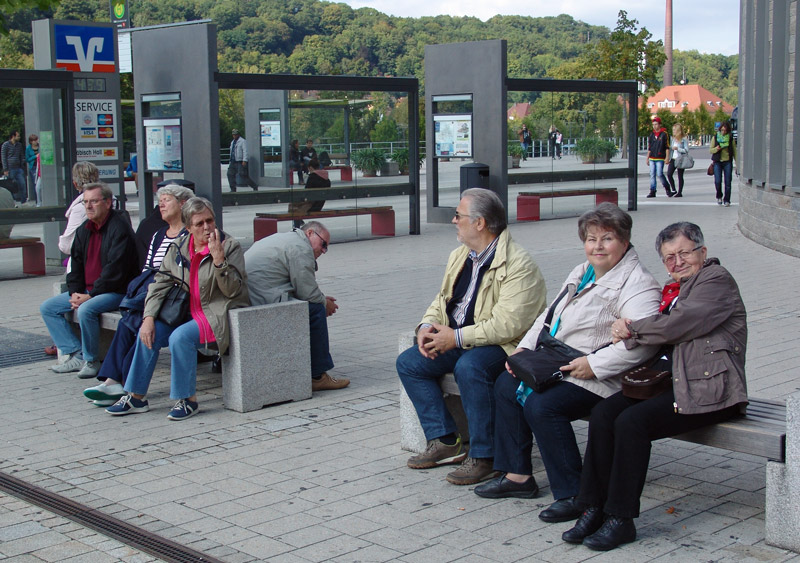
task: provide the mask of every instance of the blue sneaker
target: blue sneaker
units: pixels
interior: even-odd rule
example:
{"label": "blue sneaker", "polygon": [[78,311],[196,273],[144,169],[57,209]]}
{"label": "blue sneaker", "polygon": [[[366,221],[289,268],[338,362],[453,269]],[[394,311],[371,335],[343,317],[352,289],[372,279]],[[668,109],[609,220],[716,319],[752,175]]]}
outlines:
{"label": "blue sneaker", "polygon": [[188,399],[179,399],[168,415],[168,419],[173,420],[183,420],[192,416],[199,410],[199,406],[197,402],[192,401]]}
{"label": "blue sneaker", "polygon": [[119,399],[116,403],[106,409],[107,413],[118,416],[137,413],[149,412],[149,405],[147,400],[139,400],[128,394]]}

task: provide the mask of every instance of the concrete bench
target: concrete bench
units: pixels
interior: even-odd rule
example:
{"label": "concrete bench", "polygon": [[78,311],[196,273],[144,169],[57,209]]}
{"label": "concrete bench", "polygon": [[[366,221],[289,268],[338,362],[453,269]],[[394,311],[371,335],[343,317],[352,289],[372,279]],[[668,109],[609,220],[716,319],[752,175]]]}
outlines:
{"label": "concrete bench", "polygon": [[[800,513],[797,509],[800,504],[800,391],[789,397],[787,403],[751,397],[745,415],[728,421],[676,436],[671,439],[695,443],[766,458],[767,462],[766,507],[766,541],[771,545],[800,552]],[[400,388],[401,428],[401,448],[416,453],[424,452],[426,445],[426,440],[414,408],[401,383]],[[440,385],[448,407],[464,440],[468,441],[468,430],[460,399],[460,393],[452,372],[441,378]],[[399,353],[415,344],[414,333],[400,334]]]}
{"label": "concrete bench", "polygon": [[0,249],[22,248],[23,272],[26,274],[42,276],[46,275],[45,248],[39,237],[13,237],[9,238],[0,238]]}
{"label": "concrete bench", "polygon": [[[308,327],[308,304],[304,301],[291,301],[282,303],[233,309],[228,312],[231,334],[229,350],[222,360],[222,376],[223,402],[225,407],[242,413],[260,409],[269,405],[311,398],[310,337]],[[105,356],[122,315],[118,310],[101,314],[101,358]],[[62,285],[59,281],[53,289],[61,293]],[[68,313],[68,318],[74,323],[73,315]],[[59,351],[59,360],[63,359]]]}
{"label": "concrete bench", "polygon": [[395,212],[391,206],[378,206],[376,207],[353,207],[315,211],[310,211],[304,214],[290,213],[257,213],[253,223],[254,233],[254,242],[276,233],[278,229],[278,222],[293,220],[313,220],[348,216],[371,215],[372,236],[395,236]]}
{"label": "concrete bench", "polygon": [[603,202],[609,202],[614,204],[618,204],[618,193],[616,188],[588,188],[584,189],[545,189],[532,191],[520,192],[517,197],[517,221],[540,221],[540,200],[543,198],[553,198],[594,195],[595,197],[595,204],[598,205]]}
{"label": "concrete bench", "polygon": [[226,408],[241,412],[258,410],[267,405],[312,398],[311,382],[310,341],[308,313],[308,303],[304,301],[285,302],[230,310],[228,314],[231,328],[231,339],[228,354],[222,361],[222,375],[223,401]]}

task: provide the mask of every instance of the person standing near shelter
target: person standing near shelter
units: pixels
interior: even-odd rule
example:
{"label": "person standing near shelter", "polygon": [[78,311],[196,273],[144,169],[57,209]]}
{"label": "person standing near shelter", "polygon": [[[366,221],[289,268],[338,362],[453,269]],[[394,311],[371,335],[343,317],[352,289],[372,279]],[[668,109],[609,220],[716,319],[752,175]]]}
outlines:
{"label": "person standing near shelter", "polygon": [[[494,381],[504,369],[506,359],[545,306],[546,288],[540,271],[526,250],[513,241],[507,228],[505,209],[497,195],[488,189],[474,188],[464,191],[453,220],[461,246],[450,254],[440,291],[426,312],[416,330],[417,344],[400,354],[395,364],[401,381],[416,410],[427,440],[426,451],[407,460],[411,469],[423,469],[462,462],[460,467],[446,476],[448,482],[458,485],[474,484],[494,476]],[[437,380],[448,372],[453,372],[460,391],[470,433],[469,456],[445,403]]]}
{"label": "person standing near shelter", "polygon": [[556,155],[558,159],[562,159],[562,152],[563,136],[561,132],[556,128],[556,136],[555,141]]}
{"label": "person standing near shelter", "polygon": [[549,153],[552,159],[556,159],[556,135],[557,135],[555,126],[551,125],[548,135],[548,145]]}
{"label": "person standing near shelter", "polygon": [[648,163],[650,170],[650,191],[647,197],[652,198],[656,197],[657,185],[659,179],[666,192],[668,197],[673,197],[675,194],[671,189],[667,179],[664,173],[664,164],[669,162],[668,154],[669,144],[669,137],[666,131],[662,126],[661,119],[656,115],[652,120],[652,131],[648,137]]}
{"label": "person standing near shelter", "polygon": [[20,141],[20,132],[15,130],[9,135],[7,139],[0,148],[0,157],[2,161],[3,174],[7,176],[16,183],[16,191],[13,195],[15,200],[21,204],[27,202],[27,187],[25,175],[24,147]]}
{"label": "person standing near shelter", "polygon": [[524,123],[523,126],[519,133],[520,142],[524,152],[523,155],[523,160],[527,160],[528,150],[532,143],[532,138],[530,132],[527,127]]}
{"label": "person standing near shelter", "polygon": [[232,141],[230,147],[230,156],[227,176],[231,192],[237,192],[237,184],[240,180],[244,182],[256,192],[259,186],[250,178],[248,170],[248,152],[246,139],[240,136],[238,129],[232,129]]}
{"label": "person standing near shelter", "polygon": [[37,206],[41,206],[41,198],[39,193],[35,190],[37,182],[38,172],[39,142],[39,138],[35,133],[28,136],[28,145],[25,150],[25,157],[28,165],[29,185],[33,188],[36,195],[37,202]]}
{"label": "person standing near shelter", "polygon": [[[105,183],[90,183],[83,188],[83,204],[86,208],[87,219],[76,232],[71,251],[71,268],[66,277],[68,291],[45,301],[40,307],[42,317],[55,344],[62,353],[69,356],[66,361],[51,368],[56,373],[78,372],[78,378],[94,377],[100,369],[99,346],[100,314],[117,309],[125,293],[128,282],[138,274],[138,264],[133,230],[127,220],[119,213],[112,209],[112,191]],[[70,322],[65,317],[65,313],[74,311],[81,330],[80,340],[74,333]]]}
{"label": "person standing near shelter", "polygon": [[326,373],[334,366],[329,350],[327,317],[333,315],[338,308],[335,298],[323,294],[316,281],[317,259],[328,251],[330,234],[323,224],[312,220],[299,229],[290,232],[274,234],[255,242],[244,254],[251,301],[254,306],[295,300],[308,301],[309,315],[312,391],[333,390],[348,387],[350,380],[343,378],[336,378]]}

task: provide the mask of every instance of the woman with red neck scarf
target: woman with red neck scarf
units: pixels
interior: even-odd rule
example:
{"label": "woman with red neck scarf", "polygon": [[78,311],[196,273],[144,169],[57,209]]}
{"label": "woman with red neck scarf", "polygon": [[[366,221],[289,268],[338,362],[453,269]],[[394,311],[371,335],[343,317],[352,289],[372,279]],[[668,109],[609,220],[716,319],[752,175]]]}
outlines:
{"label": "woman with red neck scarf", "polygon": [[[106,410],[111,415],[122,415],[147,412],[150,406],[145,398],[161,348],[169,344],[171,355],[171,398],[178,401],[168,415],[169,420],[183,420],[194,415],[199,409],[196,397],[197,350],[213,351],[221,355],[227,350],[230,336],[227,313],[229,309],[250,306],[243,253],[238,241],[216,228],[214,210],[206,198],[194,197],[185,203],[182,209],[183,219],[189,234],[181,237],[170,247],[162,262],[160,271],[148,290],[139,337],[124,388],[128,394]],[[183,280],[180,285],[189,292],[190,318],[175,327],[158,320],[159,313],[175,280]]]}
{"label": "woman with red neck scarf", "polygon": [[673,282],[664,288],[660,314],[636,320],[619,319],[611,325],[615,342],[622,341],[628,350],[644,344],[670,347],[658,368],[671,371],[672,386],[654,397],[644,400],[627,397],[621,391],[597,404],[592,411],[579,493],[576,502],[584,511],[574,527],[563,534],[562,539],[569,543],[581,543],[593,550],[606,551],[636,540],[636,530],[632,519],[639,516],[639,501],[646,479],[652,441],[680,434],[729,419],[740,414],[748,401],[744,368],[747,337],[746,311],[735,280],[716,258],[708,258],[701,229],[695,224],[684,222],[667,226],[657,237],[656,248]]}

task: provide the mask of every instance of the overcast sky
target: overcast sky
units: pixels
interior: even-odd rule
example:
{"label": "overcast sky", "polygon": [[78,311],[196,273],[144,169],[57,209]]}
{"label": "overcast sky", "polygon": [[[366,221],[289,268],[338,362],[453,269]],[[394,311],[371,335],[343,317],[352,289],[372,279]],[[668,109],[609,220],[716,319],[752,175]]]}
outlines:
{"label": "overcast sky", "polygon": [[[618,12],[622,9],[627,11],[629,19],[635,19],[652,33],[654,39],[664,39],[666,0],[436,0],[343,0],[354,8],[371,7],[383,13],[396,16],[413,17],[444,15],[477,17],[484,21],[497,14],[541,17],[568,14],[574,18],[595,25],[603,25],[612,30],[616,24]],[[682,0],[673,0],[673,48],[685,51],[695,49],[701,52],[730,55],[738,53],[739,16],[739,2],[732,0],[713,2]]]}

